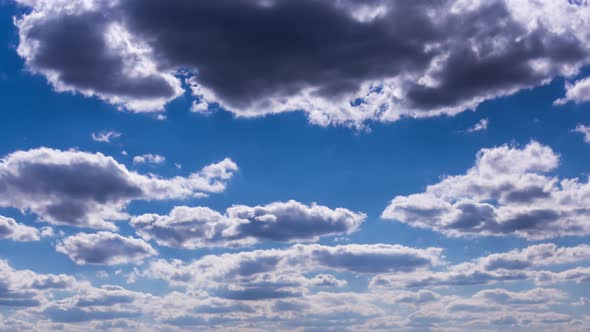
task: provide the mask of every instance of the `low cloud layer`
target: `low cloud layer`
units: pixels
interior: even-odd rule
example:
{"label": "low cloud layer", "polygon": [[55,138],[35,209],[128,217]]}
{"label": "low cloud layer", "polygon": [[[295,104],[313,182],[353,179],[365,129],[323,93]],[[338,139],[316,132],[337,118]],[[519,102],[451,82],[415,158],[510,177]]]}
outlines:
{"label": "low cloud layer", "polygon": [[470,261],[448,266],[445,271],[430,271],[403,275],[383,274],[375,276],[371,282],[371,287],[378,288],[412,288],[435,287],[456,287],[480,285],[528,280],[541,284],[551,284],[565,282],[573,282],[578,283],[590,281],[590,269],[582,266],[567,269],[557,272],[550,272],[543,269],[549,266],[554,267],[569,264],[587,264],[590,260],[590,245],[580,245],[573,247],[559,247],[553,244],[548,243],[531,246],[525,249],[493,254]]}
{"label": "low cloud layer", "polygon": [[185,177],[162,178],[152,175],[147,176],[131,171],[111,157],[98,153],[91,153],[73,150],[64,151],[45,148],[24,151],[18,151],[5,156],[0,162],[0,207],[10,207],[34,213],[42,220],[52,224],[113,230],[117,228],[112,221],[128,218],[125,208],[128,203],[134,200],[155,200],[187,198],[200,193],[217,193],[225,190],[226,184],[238,167],[232,160],[226,159],[216,164],[208,165],[200,171]]}
{"label": "low cloud layer", "polygon": [[549,147],[534,141],[522,148],[506,146],[480,150],[474,166],[462,175],[448,176],[438,183],[427,187],[425,192],[408,196],[396,196],[382,214],[382,218],[402,222],[415,227],[431,229],[449,236],[518,236],[531,240],[535,240],[566,236],[581,236],[590,234],[590,226],[587,221],[590,216],[587,206],[590,201],[590,182],[577,179],[560,179],[549,174],[559,166],[559,156]]}
{"label": "low cloud layer", "polygon": [[74,91],[87,96],[95,96],[133,111],[158,111],[182,93],[185,77],[194,98],[193,110],[206,111],[210,105],[218,104],[240,116],[261,116],[265,114],[304,110],[311,122],[322,125],[337,124],[360,126],[367,121],[394,121],[402,117],[426,117],[458,113],[477,106],[483,101],[544,84],[559,76],[572,77],[589,61],[588,6],[571,1],[538,1],[500,0],[473,2],[459,0],[396,2],[372,0],[320,1],[252,0],[236,2],[227,0],[188,2],[180,0],[162,2],[150,0],[102,1],[43,1],[15,0],[33,10],[16,20],[20,38],[18,52],[31,72],[42,74],[59,91]]}
{"label": "low cloud layer", "polygon": [[366,218],[366,215],[341,208],[332,209],[315,204],[307,205],[294,201],[269,203],[268,205],[251,207],[239,205],[228,208],[224,215],[205,207],[176,207],[167,215],[145,214],[131,219],[131,224],[142,237],[147,240],[155,240],[159,245],[190,249],[203,247],[222,246],[238,247],[251,245],[264,240],[287,242],[294,241],[317,241],[321,236],[340,235],[349,234],[357,230]]}

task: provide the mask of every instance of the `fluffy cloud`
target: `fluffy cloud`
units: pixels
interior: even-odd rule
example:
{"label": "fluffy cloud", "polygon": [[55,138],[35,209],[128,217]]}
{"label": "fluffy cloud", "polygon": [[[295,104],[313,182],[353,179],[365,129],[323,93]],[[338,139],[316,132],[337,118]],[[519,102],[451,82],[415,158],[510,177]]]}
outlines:
{"label": "fluffy cloud", "polygon": [[330,276],[320,275],[310,279],[302,276],[316,271],[334,271],[366,274],[383,273],[396,273],[401,275],[426,269],[441,262],[441,250],[437,248],[416,249],[395,245],[376,244],[378,245],[346,245],[330,247],[319,245],[298,245],[282,250],[275,249],[206,256],[187,264],[180,261],[156,260],[141,274],[144,276],[164,280],[173,285],[183,286],[192,289],[209,289],[217,296],[234,299],[249,299],[300,297],[306,287],[328,286],[337,287],[343,283]]}
{"label": "fluffy cloud", "polygon": [[125,237],[109,232],[99,232],[95,234],[88,234],[80,233],[65,239],[57,245],[56,250],[66,255],[71,259],[78,264],[103,264],[110,265],[134,263],[143,261],[146,258],[156,255],[157,253],[149,244],[140,239],[136,239],[131,237]]}
{"label": "fluffy cloud", "polygon": [[111,157],[98,153],[90,153],[73,150],[64,151],[44,148],[25,151],[18,151],[5,156],[0,162],[0,206],[17,208],[35,213],[43,220],[52,224],[115,230],[116,228],[112,221],[124,219],[129,216],[123,211],[131,200],[154,200],[186,198],[199,193],[216,193],[224,190],[227,181],[238,168],[229,158],[219,163],[207,166],[200,171],[185,177],[177,177],[165,179],[153,175],[147,176],[130,171]]}
{"label": "fluffy cloud", "polygon": [[590,77],[582,79],[573,83],[566,83],[565,90],[566,88],[566,96],[553,102],[557,105],[561,105],[565,104],[569,102],[582,103],[590,101]]}
{"label": "fluffy cloud", "polygon": [[21,242],[36,241],[40,239],[40,232],[36,228],[27,226],[17,223],[14,219],[0,216],[0,239],[8,239]]}
{"label": "fluffy cloud", "polygon": [[143,155],[135,156],[132,160],[134,164],[161,164],[165,162],[166,158],[160,155],[149,154],[145,154]]}
{"label": "fluffy cloud", "polygon": [[437,184],[428,186],[424,193],[395,197],[382,214],[382,218],[400,221],[415,227],[431,229],[450,236],[485,236],[492,235],[501,236],[512,235],[536,240],[570,235],[579,236],[590,234],[590,225],[586,222],[590,215],[586,207],[590,201],[590,184],[576,179],[561,179],[544,174],[554,171],[559,163],[559,156],[550,148],[533,141],[522,149],[505,146],[482,150],[478,153],[475,165],[463,175],[449,176]]}
{"label": "fluffy cloud", "polygon": [[[16,20],[20,39],[18,52],[31,72],[43,74],[58,91],[75,91],[88,96],[92,95],[134,111],[157,111],[182,93],[181,76],[188,71],[190,77],[187,82],[195,98],[193,110],[203,111],[216,102],[239,116],[260,116],[271,113],[305,110],[311,122],[322,125],[341,124],[360,126],[367,121],[394,121],[404,116],[425,117],[456,113],[475,107],[483,101],[546,83],[557,76],[573,76],[588,60],[588,6],[570,1],[545,1],[499,0],[474,2],[461,0],[394,2],[367,0],[323,1],[250,0],[237,3],[228,0],[203,2],[137,0],[115,1],[42,1],[16,0],[34,10]],[[306,25],[299,24],[304,16]]]}
{"label": "fluffy cloud", "polygon": [[538,269],[541,267],[590,262],[590,245],[580,245],[573,247],[559,247],[550,243],[531,246],[525,249],[493,254],[470,261],[448,266],[446,271],[425,271],[403,275],[383,274],[375,276],[371,282],[371,287],[378,288],[414,288],[429,287],[479,285],[522,280],[532,280],[540,284],[547,284],[561,282],[583,282],[590,281],[590,269],[581,267],[558,272],[550,272]]}
{"label": "fluffy cloud", "polygon": [[25,307],[36,306],[45,300],[44,293],[53,290],[64,290],[70,288],[75,284],[76,280],[72,277],[66,275],[38,274],[29,270],[15,270],[5,260],[0,260],[0,306],[10,306]]}
{"label": "fluffy cloud", "polygon": [[367,217],[363,214],[353,212],[343,208],[331,209],[327,207],[314,204],[308,206],[295,201],[269,203],[269,205],[252,207],[240,205],[228,208],[224,215],[205,207],[176,207],[167,215],[145,214],[131,219],[131,224],[142,237],[147,240],[154,240],[161,245],[189,249],[216,246],[229,246],[233,247],[251,245],[261,240],[282,241],[315,241],[321,236],[349,234],[357,230]]}

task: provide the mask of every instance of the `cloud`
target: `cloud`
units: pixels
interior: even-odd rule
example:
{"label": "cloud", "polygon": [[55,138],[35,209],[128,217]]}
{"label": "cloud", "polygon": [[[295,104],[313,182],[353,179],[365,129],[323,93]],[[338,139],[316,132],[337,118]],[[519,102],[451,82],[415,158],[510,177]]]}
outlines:
{"label": "cloud", "polygon": [[423,270],[431,266],[441,264],[441,250],[437,248],[417,249],[394,245],[377,244],[373,245],[344,245],[331,247],[319,245],[304,245],[298,244],[286,249],[274,249],[206,256],[188,263],[175,260],[158,260],[153,262],[140,275],[163,280],[172,285],[181,286],[191,289],[209,289],[211,293],[220,297],[250,299],[293,297],[300,297],[306,287],[329,286],[339,286],[343,284],[328,276],[316,276],[310,280],[303,275],[308,273],[330,271],[345,272],[361,274],[396,273],[400,275]]}
{"label": "cloud", "polygon": [[9,239],[15,241],[23,242],[38,241],[40,238],[40,232],[35,228],[24,225],[17,223],[14,219],[0,216],[0,239]]}
{"label": "cloud", "polygon": [[482,119],[472,127],[467,129],[466,132],[469,133],[473,133],[487,130],[489,124],[489,120],[486,118],[484,118]]}
{"label": "cloud", "polygon": [[[199,193],[217,193],[225,190],[227,181],[239,167],[228,158],[219,163],[207,166],[202,171],[193,173],[186,177],[177,177],[166,179],[151,175],[147,176],[131,171],[111,157],[98,153],[91,153],[73,150],[64,151],[44,148],[25,151],[18,151],[5,156],[0,162],[0,206],[17,208],[37,214],[42,220],[52,224],[113,230],[117,228],[112,221],[128,218],[125,208],[128,203],[134,200],[158,200],[187,198]],[[212,172],[211,169],[221,169],[218,173]]]}
{"label": "cloud", "polygon": [[405,275],[383,274],[375,276],[370,283],[372,288],[412,288],[480,285],[514,281],[531,280],[541,284],[546,284],[566,281],[577,282],[584,282],[590,280],[590,269],[580,267],[554,273],[538,269],[544,266],[556,266],[590,261],[590,246],[584,244],[573,247],[559,247],[554,244],[548,243],[531,246],[520,250],[516,249],[508,252],[492,254],[470,261],[448,266],[445,271],[422,271]]}
{"label": "cloud", "polygon": [[152,248],[149,244],[140,239],[136,239],[131,237],[125,237],[109,232],[99,232],[94,234],[79,233],[73,236],[68,237],[59,243],[56,248],[57,252],[65,254],[77,264],[103,264],[107,265],[128,264],[141,262],[146,258],[157,255],[156,250]]}
{"label": "cloud", "polygon": [[73,286],[76,281],[73,277],[62,274],[58,275],[50,274],[38,274],[29,270],[15,270],[4,260],[0,260],[0,307],[4,306],[13,307],[26,307],[39,306],[44,300],[44,293],[51,290],[65,290]]}
{"label": "cloud", "polygon": [[[193,110],[206,113],[210,105],[218,104],[237,115],[245,117],[304,110],[312,123],[321,125],[340,124],[359,127],[370,121],[394,122],[402,117],[427,117],[458,113],[478,106],[481,102],[547,83],[557,76],[572,77],[588,60],[588,7],[571,2],[546,0],[533,2],[502,0],[471,2],[460,0],[393,2],[374,0],[318,1],[255,0],[202,2],[135,0],[123,1],[40,1],[16,0],[34,10],[15,20],[20,36],[18,52],[31,72],[43,74],[57,91],[74,91],[87,96],[95,96],[133,111],[158,111],[182,93],[181,81],[184,77],[194,97]],[[305,26],[300,25],[301,17],[307,18]]]}
{"label": "cloud", "polygon": [[583,136],[584,142],[589,143],[590,143],[590,127],[580,124],[578,124],[574,130],[573,131],[573,132],[582,134]]}
{"label": "cloud", "polygon": [[114,139],[121,137],[121,133],[113,131],[102,131],[98,133],[92,133],[91,136],[92,140],[97,142],[106,143],[112,143]]}
{"label": "cloud", "polygon": [[382,214],[382,218],[403,222],[415,227],[431,229],[449,236],[517,236],[532,240],[537,240],[565,236],[581,236],[590,234],[590,227],[586,221],[590,217],[587,205],[590,192],[590,184],[576,179],[562,179],[544,175],[556,169],[559,163],[559,156],[550,148],[534,141],[522,148],[503,146],[479,151],[475,165],[463,175],[445,177],[441,182],[427,187],[425,192],[408,196],[396,196]]}
{"label": "cloud", "polygon": [[276,202],[261,206],[252,207],[241,205],[231,206],[224,215],[205,207],[176,207],[167,215],[146,214],[131,218],[131,224],[142,237],[147,240],[154,240],[160,245],[189,249],[216,246],[226,246],[235,247],[252,245],[260,241],[268,240],[273,241],[316,241],[322,236],[349,234],[357,230],[366,218],[366,215],[341,208],[332,209],[315,204],[307,205],[291,200],[286,202]]}
{"label": "cloud", "polygon": [[563,98],[555,100],[554,105],[563,105],[569,102],[582,103],[590,101],[590,77],[588,77],[577,81],[573,83],[567,82],[565,86],[566,92],[566,96]]}
{"label": "cloud", "polygon": [[142,293],[130,291],[119,286],[105,285],[99,288],[89,287],[81,288],[76,295],[51,302],[40,309],[40,314],[54,322],[71,323],[76,323],[97,320],[112,320],[122,318],[135,318],[141,315],[139,303],[151,297]]}
{"label": "cloud", "polygon": [[145,154],[143,155],[135,156],[132,161],[133,161],[133,164],[161,164],[165,162],[166,158],[160,155],[149,154]]}

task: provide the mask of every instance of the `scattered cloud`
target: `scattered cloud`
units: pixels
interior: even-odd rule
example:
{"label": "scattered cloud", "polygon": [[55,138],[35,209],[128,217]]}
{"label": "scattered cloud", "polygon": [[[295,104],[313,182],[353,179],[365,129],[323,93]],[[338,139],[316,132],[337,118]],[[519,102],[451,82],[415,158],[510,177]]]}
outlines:
{"label": "scattered cloud", "polygon": [[57,252],[65,254],[77,264],[97,264],[112,265],[138,263],[149,257],[157,255],[156,250],[143,240],[130,237],[124,237],[120,235],[108,232],[99,232],[95,234],[78,233],[65,239],[58,244],[56,248]]}
{"label": "scattered cloud", "polygon": [[512,147],[506,145],[490,149],[483,149],[478,152],[475,165],[463,175],[448,176],[438,183],[427,187],[425,192],[408,196],[396,196],[382,214],[382,218],[403,222],[415,227],[431,229],[449,236],[517,236],[532,240],[536,240],[564,236],[582,236],[590,233],[590,227],[586,221],[590,215],[586,207],[587,198],[590,193],[590,184],[576,179],[560,179],[546,174],[556,169],[559,164],[559,156],[549,147],[534,141],[522,148]]}
{"label": "scattered cloud", "polygon": [[121,137],[121,133],[113,131],[102,131],[100,132],[91,134],[91,137],[93,141],[104,143],[113,143],[113,140],[117,139]]}
{"label": "scattered cloud", "polygon": [[578,124],[574,130],[573,131],[573,132],[582,134],[583,136],[584,142],[589,143],[590,143],[590,127],[580,124]]}
{"label": "scattered cloud", "polygon": [[473,133],[487,130],[489,124],[489,120],[486,118],[484,118],[482,119],[472,127],[466,130],[467,133]]}
{"label": "scattered cloud", "polygon": [[40,240],[40,236],[41,234],[36,228],[17,223],[14,219],[0,216],[0,239],[8,239],[21,242],[37,241]]}
{"label": "scattered cloud", "polygon": [[590,101],[590,77],[588,77],[577,81],[573,83],[567,82],[565,86],[566,92],[566,96],[563,98],[555,100],[554,105],[563,105],[569,102],[582,103]]}
{"label": "scattered cloud", "polygon": [[111,157],[98,153],[91,153],[74,150],[64,151],[44,148],[14,152],[0,160],[0,207],[11,207],[35,213],[43,220],[52,224],[113,230],[117,228],[112,221],[125,219],[129,217],[124,210],[127,204],[134,200],[154,200],[187,198],[199,193],[216,193],[224,191],[228,180],[239,167],[229,159],[207,166],[200,171],[191,174],[187,177],[177,177],[166,179],[151,175],[147,176],[131,171]]}
{"label": "scattered cloud", "polygon": [[166,160],[166,158],[160,155],[150,154],[145,154],[143,155],[135,156],[132,160],[134,165],[135,164],[152,164],[156,165],[163,164]]}
{"label": "scattered cloud", "polygon": [[[306,205],[292,200],[287,202],[275,202],[267,205],[251,207],[242,205],[232,206],[223,214],[205,207],[175,207],[169,215],[145,214],[131,218],[131,224],[140,236],[147,240],[155,240],[159,245],[189,249],[217,246],[231,247],[248,246],[264,240],[289,242],[294,241],[316,241],[322,236],[349,234],[357,230],[366,219],[366,215],[341,208],[332,209],[316,204]],[[212,171],[211,175],[220,175],[216,172]]]}

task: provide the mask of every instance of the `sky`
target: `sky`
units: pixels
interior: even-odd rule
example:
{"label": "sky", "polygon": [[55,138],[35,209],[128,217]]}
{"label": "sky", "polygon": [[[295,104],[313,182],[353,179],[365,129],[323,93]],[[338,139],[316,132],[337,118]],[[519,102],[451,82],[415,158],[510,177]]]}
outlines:
{"label": "sky", "polygon": [[421,0],[412,2],[380,0],[212,0],[0,0],[0,331],[590,331],[590,112],[590,8],[585,0]]}

